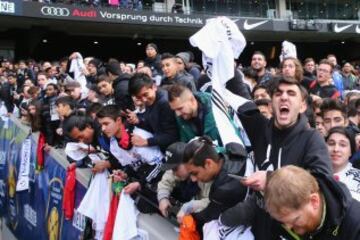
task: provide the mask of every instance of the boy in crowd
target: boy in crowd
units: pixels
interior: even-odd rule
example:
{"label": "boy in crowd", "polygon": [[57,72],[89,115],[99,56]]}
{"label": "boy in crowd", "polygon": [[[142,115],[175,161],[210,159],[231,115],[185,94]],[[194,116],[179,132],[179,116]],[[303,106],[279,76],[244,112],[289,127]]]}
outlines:
{"label": "boy in crowd", "polygon": [[313,99],[314,100],[319,98],[328,98],[337,99],[341,96],[339,91],[337,89],[332,83],[332,81],[333,65],[327,60],[325,59],[320,61],[319,66],[317,69],[317,80],[312,82],[309,86],[309,92],[310,92]]}
{"label": "boy in crowd", "polygon": [[40,98],[43,98],[45,95],[46,86],[49,82],[47,76],[48,75],[44,72],[39,72],[37,75],[37,86],[40,87],[41,92],[40,93]]}
{"label": "boy in crowd", "polygon": [[178,222],[181,223],[184,215],[196,212],[199,212],[206,208],[209,203],[208,197],[211,183],[194,182],[192,181],[183,161],[183,155],[186,145],[184,142],[177,142],[170,145],[167,149],[165,155],[166,160],[162,167],[163,170],[166,170],[162,177],[161,181],[158,184],[157,193],[157,197],[159,204],[159,209],[163,216],[167,217],[172,205],[172,199],[179,201],[182,205],[177,214]]}
{"label": "boy in crowd", "polygon": [[357,105],[360,104],[360,100],[358,99],[348,102],[350,103],[347,106],[348,127],[348,129],[355,135],[356,135],[360,133],[359,122],[359,114],[357,110]]}
{"label": "boy in crowd", "polygon": [[255,51],[252,56],[251,61],[251,67],[257,74],[257,82],[258,84],[262,84],[267,83],[272,80],[272,76],[270,72],[266,70],[267,63],[266,59],[265,54],[259,51]]}
{"label": "boy in crowd", "polygon": [[86,110],[88,106],[88,102],[86,100],[86,96],[83,96],[83,95],[80,83],[76,81],[69,81],[65,86],[65,92],[67,92],[72,98],[76,103],[76,107],[77,109],[85,111]]}
{"label": "boy in crowd", "polygon": [[106,169],[119,169],[120,165],[117,161],[109,156],[108,149],[104,149],[102,143],[100,130],[95,121],[91,118],[86,116],[82,113],[78,113],[77,115],[73,115],[68,118],[64,125],[64,132],[68,139],[72,142],[82,143],[88,146],[87,147],[79,150],[86,153],[85,157],[76,161],[69,156],[68,157],[68,161],[78,167],[92,167],[92,172],[95,173],[102,172]]}
{"label": "boy in crowd", "polygon": [[321,135],[322,136],[325,138],[327,135],[327,130],[325,129],[324,122],[322,115],[319,113],[320,114],[316,114],[315,119],[315,127]]}
{"label": "boy in crowd", "polygon": [[127,111],[127,120],[129,123],[147,131],[153,134],[153,137],[146,139],[133,133],[131,140],[134,146],[159,146],[162,151],[165,151],[170,144],[178,140],[178,134],[174,112],[170,108],[168,101],[166,92],[158,90],[156,85],[150,77],[141,73],[137,73],[130,79],[129,88],[129,93],[137,99],[139,103],[145,105],[145,111],[139,119],[135,112]]}
{"label": "boy in crowd", "polygon": [[270,90],[269,92],[268,87],[263,84],[258,84],[253,88],[252,95],[253,100],[264,99],[271,99],[270,94]]}
{"label": "boy in crowd", "polygon": [[74,100],[69,96],[64,96],[58,98],[55,103],[56,105],[56,110],[58,113],[60,119],[60,123],[59,128],[56,129],[56,133],[60,136],[62,136],[64,137],[65,145],[69,140],[69,138],[65,135],[64,134],[64,124],[65,126],[69,118],[75,110],[76,104]]}
{"label": "boy in crowd", "polygon": [[111,105],[115,104],[115,97],[114,92],[113,83],[109,77],[105,75],[101,75],[97,77],[97,84],[98,90],[100,94],[100,98],[102,98],[103,107],[104,106]]}
{"label": "boy in crowd", "polygon": [[130,194],[132,194],[146,184],[156,182],[159,180],[162,161],[163,157],[159,149],[156,154],[156,150],[152,147],[142,147],[141,149],[133,146],[130,141],[131,133],[126,129],[124,123],[123,125],[121,114],[119,108],[115,105],[109,105],[102,108],[97,114],[97,119],[100,124],[103,135],[99,140],[100,145],[111,154],[114,161],[118,161],[118,168],[123,170],[130,179],[135,180],[125,187],[125,191]]}
{"label": "boy in crowd", "polygon": [[161,86],[164,86],[174,84],[179,84],[184,86],[188,88],[193,92],[195,93],[196,92],[196,88],[194,79],[191,74],[187,75],[186,75],[182,72],[178,70],[178,64],[175,56],[169,53],[164,53],[162,56],[161,60],[162,70],[164,74],[165,77],[162,81]]}
{"label": "boy in crowd", "polygon": [[255,102],[261,114],[263,114],[265,118],[270,119],[272,118],[272,113],[271,100],[266,98],[262,99],[257,99]]}
{"label": "boy in crowd", "polygon": [[[138,147],[131,144],[130,137],[130,132],[126,130],[122,120],[120,109],[116,106],[110,105],[102,108],[97,114],[97,118],[101,126],[103,134],[102,136],[98,138],[98,142],[102,149],[103,149],[110,153],[108,160],[112,169],[121,169],[114,172],[118,180],[126,181],[129,182],[124,189],[125,193],[130,194],[138,193],[140,197],[137,202],[137,206],[140,211],[144,213],[158,212],[159,209],[152,207],[157,204],[155,188],[157,183],[161,177],[161,168],[163,157],[163,155],[158,147],[154,146],[148,147]],[[146,139],[151,136],[151,134],[141,129],[136,128],[132,131],[140,136],[144,137]],[[150,200],[153,204],[149,204]]]}
{"label": "boy in crowd", "polygon": [[220,158],[213,145],[212,141],[206,137],[201,137],[188,143],[185,148],[183,162],[185,163],[186,169],[190,174],[191,180],[206,183],[212,182],[209,194],[209,205],[201,211],[192,214],[197,224],[197,228],[201,229],[204,224],[208,222],[219,218],[220,214],[226,210],[234,206],[238,203],[244,200],[247,192],[247,187],[239,183],[239,181],[229,176],[227,170],[224,166],[224,159]]}
{"label": "boy in crowd", "polygon": [[325,99],[322,104],[320,108],[324,123],[324,126],[327,132],[328,131],[332,128],[338,126],[343,127],[347,127],[348,123],[348,121],[346,113],[346,108],[344,104],[337,100],[331,99]]}

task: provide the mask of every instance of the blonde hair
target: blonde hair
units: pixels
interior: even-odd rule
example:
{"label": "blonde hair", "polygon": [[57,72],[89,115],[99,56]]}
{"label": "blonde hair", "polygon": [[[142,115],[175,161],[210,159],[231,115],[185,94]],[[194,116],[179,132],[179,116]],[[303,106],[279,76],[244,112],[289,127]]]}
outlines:
{"label": "blonde hair", "polygon": [[267,181],[265,192],[265,204],[268,212],[281,214],[283,209],[292,209],[297,210],[299,209],[309,202],[311,193],[319,193],[319,186],[315,178],[307,171],[299,167],[294,166],[290,165],[277,170],[270,175]]}

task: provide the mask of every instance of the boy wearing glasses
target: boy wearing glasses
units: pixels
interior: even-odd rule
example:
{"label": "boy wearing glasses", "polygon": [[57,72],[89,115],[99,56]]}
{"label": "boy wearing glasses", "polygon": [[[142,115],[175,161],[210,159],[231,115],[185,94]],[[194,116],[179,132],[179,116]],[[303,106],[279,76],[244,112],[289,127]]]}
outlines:
{"label": "boy wearing glasses", "polygon": [[332,77],[333,67],[331,63],[327,60],[325,59],[320,61],[319,66],[317,70],[317,81],[313,81],[310,85],[309,87],[309,91],[314,101],[314,98],[329,98],[336,99],[340,97],[340,93],[337,89],[333,84]]}

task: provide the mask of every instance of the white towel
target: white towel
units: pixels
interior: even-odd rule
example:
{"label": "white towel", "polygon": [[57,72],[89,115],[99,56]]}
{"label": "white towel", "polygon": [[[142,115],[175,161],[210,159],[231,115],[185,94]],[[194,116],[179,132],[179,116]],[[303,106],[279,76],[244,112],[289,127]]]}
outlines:
{"label": "white towel", "polygon": [[295,44],[292,43],[288,41],[283,41],[282,44],[282,51],[279,57],[281,62],[284,59],[288,57],[292,57],[297,58],[297,52]]}
{"label": "white towel", "polygon": [[113,233],[112,240],[130,240],[138,236],[137,221],[138,210],[136,209],[134,201],[130,196],[122,191],[120,196],[120,200],[117,211],[116,216]]}
{"label": "white towel", "polygon": [[[159,164],[162,162],[163,156],[162,152],[158,146],[153,146],[139,147],[135,146],[128,150],[123,149],[120,147],[116,138],[112,137],[110,140],[110,151],[112,154],[120,163],[123,166],[131,165],[135,170],[139,164],[146,163],[150,165]],[[138,128],[133,129],[133,133],[138,135],[145,139],[152,138],[153,134],[145,130]]]}
{"label": "white towel", "polygon": [[74,73],[74,80],[80,83],[82,89],[82,93],[85,94],[89,93],[88,92],[88,88],[86,86],[86,78],[83,72],[83,69],[85,69],[85,65],[84,64],[82,55],[79,53],[77,53],[77,57],[71,60],[71,63],[69,71],[70,72]]}
{"label": "white towel", "polygon": [[236,128],[242,126],[234,126],[230,116],[226,102],[225,86],[227,81],[234,77],[234,59],[239,57],[240,54],[246,46],[246,41],[243,35],[239,30],[236,24],[228,18],[224,17],[216,17],[208,20],[205,26],[199,31],[190,37],[190,43],[195,47],[199,47],[203,54],[203,63],[205,71],[211,79],[212,87],[212,107],[215,120],[217,127],[222,130],[219,133],[224,145],[231,142],[235,142],[244,145],[244,143],[237,133]]}
{"label": "white towel", "polygon": [[103,171],[103,172],[95,174],[88,189],[77,210],[80,213],[92,219],[93,223],[93,228],[96,233],[95,239],[103,239],[103,232],[107,221],[108,213],[110,205],[110,192],[107,179],[109,174],[107,170]]}
{"label": "white towel", "polygon": [[66,155],[75,161],[78,161],[82,159],[88,155],[88,153],[82,149],[88,149],[89,146],[83,143],[73,142],[68,142],[65,147],[65,151]]}

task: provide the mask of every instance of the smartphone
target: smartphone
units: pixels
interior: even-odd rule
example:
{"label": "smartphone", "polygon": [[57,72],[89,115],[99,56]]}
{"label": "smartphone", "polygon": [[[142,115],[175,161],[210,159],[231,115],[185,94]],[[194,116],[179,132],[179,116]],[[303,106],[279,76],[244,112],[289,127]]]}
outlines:
{"label": "smartphone", "polygon": [[240,180],[241,181],[246,179],[248,177],[242,176],[241,176],[233,174],[228,174],[228,176],[237,180]]}

